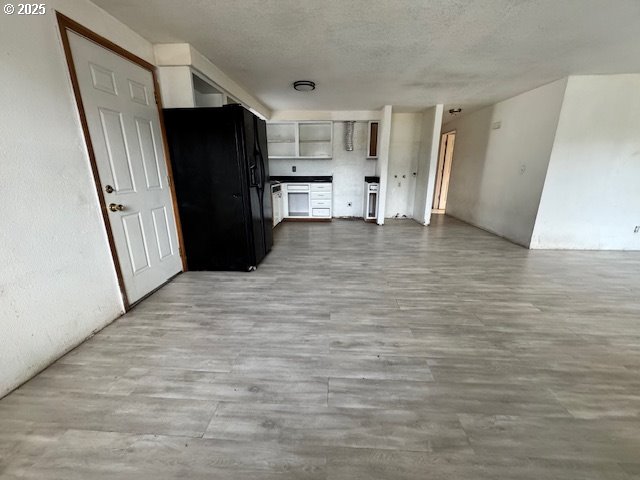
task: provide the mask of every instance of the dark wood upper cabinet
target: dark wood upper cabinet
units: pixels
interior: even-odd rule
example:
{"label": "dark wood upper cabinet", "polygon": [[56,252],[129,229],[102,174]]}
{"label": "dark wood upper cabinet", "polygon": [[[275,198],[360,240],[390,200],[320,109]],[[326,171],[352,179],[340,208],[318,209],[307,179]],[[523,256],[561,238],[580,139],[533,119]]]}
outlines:
{"label": "dark wood upper cabinet", "polygon": [[368,147],[367,158],[378,158],[378,143],[379,121],[370,121],[368,125]]}

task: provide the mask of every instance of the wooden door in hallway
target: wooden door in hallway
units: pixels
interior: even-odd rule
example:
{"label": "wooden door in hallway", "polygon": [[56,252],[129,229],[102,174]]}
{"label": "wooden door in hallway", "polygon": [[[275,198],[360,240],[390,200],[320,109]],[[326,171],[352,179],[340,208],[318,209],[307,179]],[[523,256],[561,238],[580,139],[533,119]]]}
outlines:
{"label": "wooden door in hallway", "polygon": [[447,197],[454,149],[456,132],[452,131],[442,135],[441,139],[440,150],[434,195],[433,208],[433,213],[444,213],[446,208]]}

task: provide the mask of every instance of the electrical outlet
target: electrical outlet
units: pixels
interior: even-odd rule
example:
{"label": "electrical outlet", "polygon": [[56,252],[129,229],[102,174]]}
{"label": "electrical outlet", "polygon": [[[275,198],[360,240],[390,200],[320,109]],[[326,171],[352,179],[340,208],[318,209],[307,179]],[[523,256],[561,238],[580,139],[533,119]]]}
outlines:
{"label": "electrical outlet", "polygon": [[292,166],[292,172],[296,172],[296,166]]}
{"label": "electrical outlet", "polygon": [[635,233],[640,233],[640,225],[636,226],[635,225],[634,232]]}

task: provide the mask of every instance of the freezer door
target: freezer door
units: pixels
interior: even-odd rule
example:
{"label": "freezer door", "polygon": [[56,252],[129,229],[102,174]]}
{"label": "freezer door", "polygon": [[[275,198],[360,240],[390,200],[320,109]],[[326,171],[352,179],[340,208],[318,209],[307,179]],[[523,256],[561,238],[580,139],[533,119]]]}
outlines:
{"label": "freezer door", "polygon": [[272,249],[273,243],[273,234],[271,226],[272,224],[273,210],[272,199],[270,193],[270,182],[267,143],[266,122],[254,116],[256,124],[256,134],[259,157],[263,180],[265,186],[262,193],[263,197],[263,219],[265,238],[265,249],[267,253]]}

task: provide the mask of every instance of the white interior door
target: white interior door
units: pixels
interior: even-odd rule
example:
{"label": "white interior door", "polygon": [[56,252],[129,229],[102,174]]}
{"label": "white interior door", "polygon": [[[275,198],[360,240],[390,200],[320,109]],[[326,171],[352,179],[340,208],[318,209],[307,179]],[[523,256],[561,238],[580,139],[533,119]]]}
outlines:
{"label": "white interior door", "polygon": [[130,303],[134,303],[182,270],[175,217],[169,184],[152,73],[140,66],[69,30],[69,41],[96,161],[101,186],[107,206],[111,206],[108,215],[126,293]]}

